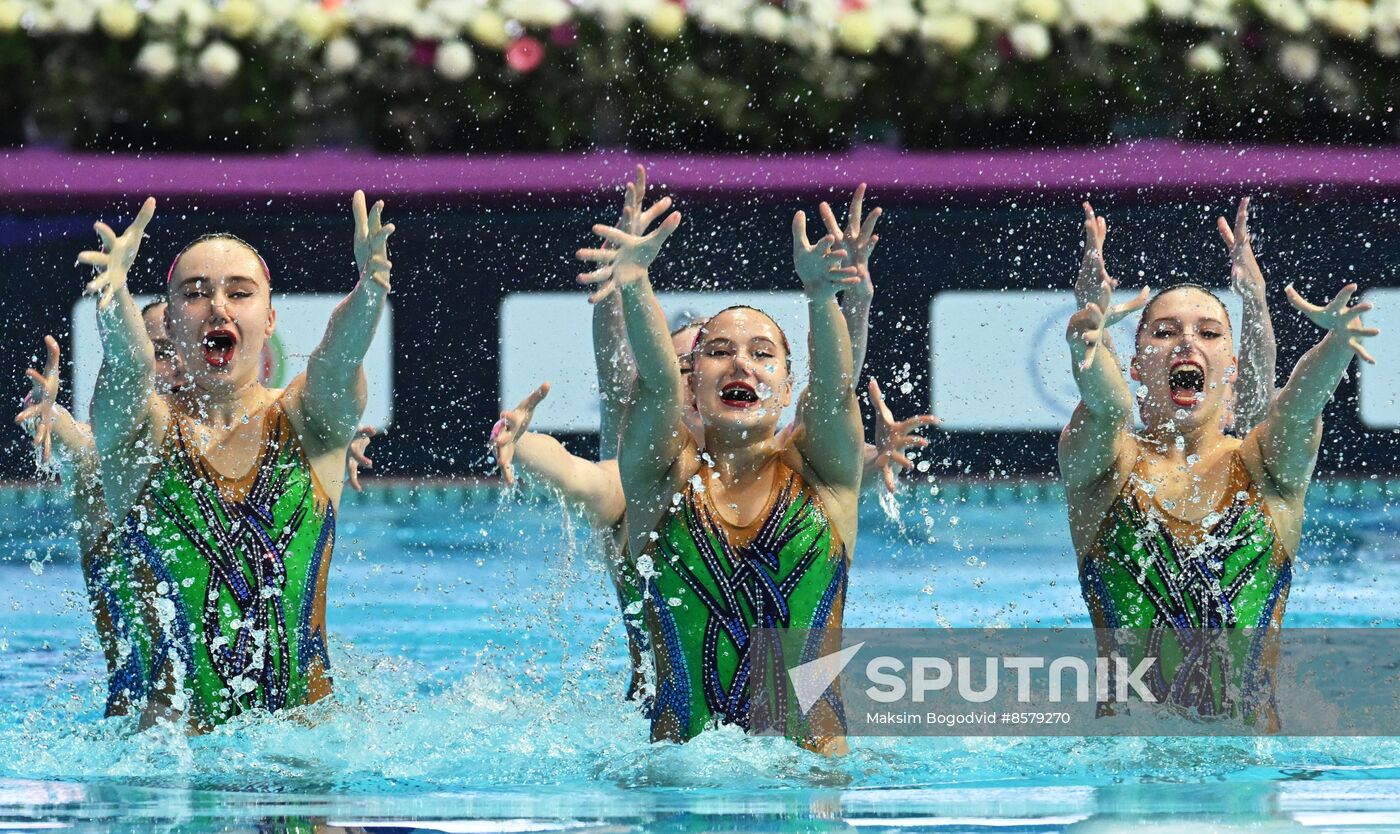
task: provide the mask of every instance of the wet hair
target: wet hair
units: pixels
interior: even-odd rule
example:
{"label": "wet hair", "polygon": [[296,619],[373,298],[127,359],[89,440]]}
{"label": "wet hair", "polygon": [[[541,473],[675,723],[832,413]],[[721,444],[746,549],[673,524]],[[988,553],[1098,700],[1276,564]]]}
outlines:
{"label": "wet hair", "polygon": [[733,305],[719,311],[704,321],[692,347],[692,363],[703,342],[703,338],[710,323],[722,314],[733,310],[745,310],[757,313],[769,319],[779,333],[781,344],[784,350],[786,371],[791,375],[791,351],[786,333],[771,315],[760,309],[747,305]]}
{"label": "wet hair", "polygon": [[179,251],[172,262],[167,274],[167,291],[171,287],[173,280],[173,274],[183,256],[194,247],[202,243],[212,241],[229,241],[246,249],[256,257],[261,267],[270,288],[271,282],[270,271],[265,261],[256,248],[246,241],[229,232],[216,232],[198,236]]}
{"label": "wet hair", "polygon": [[1207,287],[1193,282],[1180,282],[1164,288],[1152,295],[1143,308],[1135,336],[1135,350],[1140,345],[1141,335],[1148,322],[1151,309],[1160,298],[1169,293],[1182,290],[1196,290],[1209,296],[1219,304],[1224,314],[1226,326],[1233,330],[1233,326],[1230,319],[1229,311],[1224,302],[1214,291]]}
{"label": "wet hair", "polygon": [[168,304],[167,299],[157,299],[144,305],[140,310],[140,315],[144,318],[145,315],[153,309],[159,306]]}
{"label": "wet hair", "polygon": [[695,316],[682,321],[680,325],[673,328],[670,332],[670,336],[673,338],[688,329],[695,328],[703,328],[708,321],[709,317]]}

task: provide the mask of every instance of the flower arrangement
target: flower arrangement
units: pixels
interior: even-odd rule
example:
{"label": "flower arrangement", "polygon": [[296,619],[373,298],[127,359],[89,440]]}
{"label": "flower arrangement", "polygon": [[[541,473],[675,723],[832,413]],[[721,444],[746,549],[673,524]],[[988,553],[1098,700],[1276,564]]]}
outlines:
{"label": "flower arrangement", "polygon": [[891,141],[915,147],[1084,141],[1136,133],[1202,138],[1374,140],[1392,137],[1391,114],[1400,49],[1400,0],[552,0],[0,0],[0,67],[11,80],[0,100],[16,117],[0,128],[0,142],[124,148],[269,150],[304,145],[369,143],[386,150],[542,149],[616,144],[677,149],[830,149],[854,141]]}

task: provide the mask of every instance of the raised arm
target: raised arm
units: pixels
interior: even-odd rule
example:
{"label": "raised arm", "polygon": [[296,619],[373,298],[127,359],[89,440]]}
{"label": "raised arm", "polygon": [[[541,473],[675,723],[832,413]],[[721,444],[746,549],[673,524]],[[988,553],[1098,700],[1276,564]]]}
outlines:
{"label": "raised arm", "polygon": [[1321,414],[1355,353],[1368,362],[1375,362],[1360,341],[1380,333],[1379,329],[1363,327],[1360,317],[1373,306],[1363,303],[1347,307],[1358,287],[1348,283],[1325,308],[1313,305],[1302,298],[1291,285],[1285,289],[1290,302],[1312,321],[1327,331],[1323,339],[1299,359],[1287,383],[1274,400],[1265,420],[1254,429],[1251,438],[1257,439],[1264,468],[1282,494],[1297,497],[1304,491],[1311,477],[1321,439],[1322,427]]}
{"label": "raised arm", "polygon": [[[667,239],[681,222],[680,212],[671,212],[652,232],[638,235],[599,223],[592,230],[612,247],[578,250],[578,258],[603,265],[578,279],[585,283],[612,283],[620,297],[627,337],[636,364],[637,380],[635,400],[630,406],[620,435],[619,466],[623,484],[651,484],[663,477],[684,449],[685,438],[679,428],[682,417],[682,380],[664,316],[650,283],[648,269]],[[635,191],[636,183],[629,183],[627,189]],[[639,204],[641,196],[628,196]]]}
{"label": "raised arm", "polygon": [[1243,301],[1243,320],[1241,324],[1240,363],[1238,378],[1235,384],[1235,429],[1243,435],[1260,423],[1266,416],[1273,398],[1276,375],[1276,343],[1267,304],[1265,279],[1253,252],[1247,221],[1250,197],[1240,200],[1233,229],[1223,216],[1217,219],[1217,227],[1231,255],[1231,286]]}
{"label": "raised arm", "polygon": [[594,462],[569,453],[558,440],[547,435],[528,431],[535,409],[549,392],[549,383],[543,383],[513,409],[503,413],[491,432],[490,443],[507,487],[516,483],[514,465],[561,493],[566,500],[580,505],[598,527],[612,527],[622,518],[625,507],[616,461]]}
{"label": "raised arm", "polygon": [[882,209],[877,207],[867,216],[862,213],[866,184],[862,183],[856,188],[851,202],[845,227],[840,226],[828,202],[821,203],[819,209],[823,221],[836,246],[847,253],[843,265],[854,267],[859,281],[842,287],[840,306],[849,331],[852,348],[854,377],[858,382],[863,370],[868,340],[870,312],[874,291],[869,266],[870,258],[879,239],[873,230],[882,213]]}
{"label": "raised arm", "polygon": [[[603,460],[617,457],[619,433],[632,397],[636,374],[635,364],[627,338],[620,294],[616,292],[616,283],[605,277],[588,301],[594,305],[593,320],[594,357],[601,402],[599,456]],[[625,190],[624,207],[616,227],[634,235],[643,235],[646,229],[671,207],[671,198],[665,197],[643,211],[642,202],[646,187],[646,174],[643,166],[637,165],[634,182]],[[609,267],[604,266],[598,272],[610,274]],[[602,248],[610,248],[610,243],[605,242]]]}
{"label": "raised arm", "polygon": [[366,386],[361,383],[363,359],[372,341],[390,290],[391,265],[387,255],[387,240],[396,227],[381,222],[384,203],[380,201],[367,211],[364,192],[356,190],[352,203],[354,222],[354,252],[359,274],[356,286],[334,309],[322,339],[309,357],[304,382],[299,391],[293,389],[293,407],[299,412],[309,453],[314,456],[332,451],[343,452],[352,439],[366,403]]}
{"label": "raised arm", "polygon": [[884,401],[877,379],[871,378],[868,384],[868,395],[874,413],[876,443],[865,447],[862,485],[873,484],[877,477],[882,481],[887,491],[893,493],[896,488],[896,475],[901,468],[913,469],[915,464],[906,456],[907,449],[928,447],[930,440],[914,434],[919,428],[938,425],[941,421],[933,415],[919,415],[903,420],[896,420]]}
{"label": "raised arm", "polygon": [[1061,473],[1068,489],[1078,489],[1094,483],[1108,474],[1120,456],[1127,438],[1127,423],[1132,414],[1133,400],[1116,358],[1109,347],[1100,348],[1106,340],[1108,327],[1142,307],[1148,298],[1146,288],[1130,302],[1116,307],[1112,306],[1112,291],[1117,282],[1109,278],[1101,255],[1107,224],[1085,203],[1085,253],[1076,290],[1077,296],[1087,268],[1100,276],[1100,285],[1090,301],[1070,318],[1066,335],[1072,359],[1072,370],[1081,400],[1060,436],[1058,454]]}
{"label": "raised arm", "polygon": [[52,443],[56,439],[61,450],[68,453],[79,478],[87,479],[99,477],[96,450],[90,427],[75,420],[67,410],[57,403],[59,380],[60,348],[55,338],[50,335],[44,338],[47,356],[43,373],[31,368],[25,372],[31,383],[31,391],[25,398],[23,408],[15,417],[15,422],[23,426],[30,434],[34,446],[39,452],[39,463],[47,466],[52,460]]}
{"label": "raised arm", "polygon": [[127,287],[129,271],[137,256],[144,231],[155,211],[155,198],[147,198],[130,227],[119,237],[106,223],[98,222],[94,227],[102,242],[102,250],[81,252],[77,260],[100,271],[87,286],[86,293],[99,295],[96,314],[104,353],[91,406],[95,444],[103,457],[128,459],[139,434],[150,433],[153,415],[164,412],[164,405],[156,394],[153,376],[154,351],[138,308]]}
{"label": "raised arm", "polygon": [[809,323],[808,345],[810,376],[803,418],[803,430],[796,439],[797,446],[807,464],[828,487],[859,489],[863,465],[863,435],[856,395],[852,350],[846,321],[837,302],[837,293],[860,280],[854,267],[845,265],[846,252],[836,247],[836,236],[829,234],[813,244],[808,240],[805,212],[795,213],[792,227],[794,264],[807,300]]}

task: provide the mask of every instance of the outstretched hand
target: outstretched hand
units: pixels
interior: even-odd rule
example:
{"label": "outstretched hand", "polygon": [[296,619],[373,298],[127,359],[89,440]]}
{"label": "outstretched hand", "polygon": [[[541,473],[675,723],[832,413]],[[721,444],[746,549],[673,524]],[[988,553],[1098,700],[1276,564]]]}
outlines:
{"label": "outstretched hand", "polygon": [[[625,188],[623,209],[615,227],[631,235],[640,237],[646,235],[647,229],[672,206],[672,200],[668,195],[647,208],[643,209],[647,180],[644,166],[637,164],[634,179]],[[586,275],[589,283],[598,283],[598,288],[588,299],[589,304],[596,304],[617,289],[617,284],[612,278],[614,265],[610,263]],[[600,249],[607,250],[617,248],[612,242],[605,240]],[[580,281],[585,280],[581,274]]]}
{"label": "outstretched hand", "polygon": [[52,431],[54,411],[59,385],[60,350],[57,342],[51,335],[45,337],[47,360],[42,374],[31,367],[26,373],[31,382],[31,390],[24,400],[24,408],[15,416],[15,423],[25,425],[30,430],[34,447],[41,449],[41,464],[47,464],[51,461]]}
{"label": "outstretched hand", "polygon": [[502,412],[500,418],[492,429],[489,441],[493,448],[503,479],[507,486],[513,486],[515,481],[512,464],[515,447],[521,436],[525,434],[533,417],[534,410],[550,391],[550,384],[546,381],[526,397],[512,410]]}
{"label": "outstretched hand", "polygon": [[1087,370],[1092,367],[1106,334],[1107,329],[1145,306],[1150,296],[1150,289],[1145,287],[1131,300],[1119,305],[1112,305],[1112,288],[1105,281],[1099,288],[1098,295],[1108,307],[1101,307],[1099,303],[1091,302],[1071,317],[1069,329],[1071,339],[1079,338],[1087,348],[1086,356],[1080,364],[1080,370]]}
{"label": "outstretched hand", "polygon": [[590,303],[596,303],[611,292],[641,280],[669,237],[681,223],[681,212],[673,211],[651,232],[646,231],[653,221],[671,206],[669,198],[664,198],[645,211],[641,210],[642,195],[641,188],[645,188],[645,171],[638,165],[637,180],[628,184],[623,216],[617,228],[597,223],[591,230],[605,241],[599,248],[580,248],[575,255],[581,260],[601,264],[601,268],[577,276],[580,283],[604,285],[589,298]]}
{"label": "outstretched hand", "polygon": [[1319,327],[1331,332],[1344,331],[1348,346],[1364,361],[1375,365],[1375,360],[1360,341],[1380,334],[1379,328],[1363,326],[1360,315],[1374,308],[1368,301],[1348,307],[1349,302],[1358,288],[1356,284],[1348,284],[1324,307],[1307,302],[1290,283],[1284,290],[1291,304]]}
{"label": "outstretched hand", "polygon": [[347,450],[346,465],[349,485],[357,492],[364,492],[359,479],[359,471],[362,467],[366,469],[373,469],[373,462],[365,453],[370,441],[380,433],[372,426],[361,426],[356,432]]}
{"label": "outstretched hand", "polygon": [[848,252],[837,245],[837,237],[829,233],[814,244],[809,242],[806,225],[806,212],[799,211],[795,214],[792,226],[794,266],[809,298],[821,300],[833,298],[844,288],[861,283],[856,267],[846,264]]}
{"label": "outstretched hand", "polygon": [[99,295],[98,308],[105,311],[109,307],[116,292],[126,286],[130,269],[137,257],[146,226],[153,217],[156,203],[154,197],[148,197],[130,226],[119,237],[107,223],[98,220],[93,226],[101,241],[101,249],[80,252],[77,263],[91,266],[101,271],[85,286],[85,294]]}
{"label": "outstretched hand", "polygon": [[867,216],[863,216],[863,202],[867,186],[862,182],[855,190],[848,213],[847,223],[844,229],[838,222],[829,204],[823,201],[818,208],[830,236],[834,238],[836,244],[846,251],[845,266],[854,266],[860,281],[848,289],[873,295],[873,286],[870,279],[869,260],[880,237],[874,234],[874,228],[882,213],[882,209],[877,207]]}
{"label": "outstretched hand", "polygon": [[1217,228],[1231,255],[1231,288],[1238,294],[1247,298],[1263,294],[1265,290],[1264,277],[1252,250],[1252,239],[1248,229],[1248,213],[1250,198],[1245,196],[1239,203],[1233,228],[1223,216],[1217,218]]}
{"label": "outstretched hand", "polygon": [[1109,309],[1111,291],[1118,286],[1118,281],[1109,275],[1104,260],[1104,248],[1107,231],[1106,219],[1096,214],[1091,204],[1087,201],[1082,204],[1085,219],[1083,223],[1084,233],[1083,254],[1074,289],[1077,302],[1081,307],[1093,303],[1103,310]]}
{"label": "outstretched hand", "polygon": [[931,441],[913,433],[921,427],[939,425],[942,420],[932,415],[920,415],[897,422],[883,400],[881,389],[873,377],[867,386],[876,421],[876,465],[880,470],[885,487],[889,493],[894,493],[896,488],[896,466],[913,470],[914,464],[906,455],[907,449],[927,447]]}
{"label": "outstretched hand", "polygon": [[385,205],[382,199],[366,209],[366,196],[362,190],[356,190],[352,199],[352,212],[355,226],[354,237],[354,253],[360,281],[371,280],[386,290],[390,290],[390,275],[392,265],[387,256],[387,240],[395,230],[394,224],[382,224],[382,213]]}

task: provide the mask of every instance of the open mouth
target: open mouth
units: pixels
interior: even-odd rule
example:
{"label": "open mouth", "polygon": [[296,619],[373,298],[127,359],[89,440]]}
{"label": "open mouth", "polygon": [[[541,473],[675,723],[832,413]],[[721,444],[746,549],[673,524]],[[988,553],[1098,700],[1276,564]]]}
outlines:
{"label": "open mouth", "polygon": [[1178,363],[1172,367],[1168,378],[1173,402],[1178,405],[1188,407],[1196,405],[1201,399],[1205,384],[1205,374],[1203,368],[1194,362],[1184,361]]}
{"label": "open mouth", "polygon": [[231,331],[224,329],[216,329],[205,334],[202,340],[202,345],[207,363],[211,366],[217,368],[226,368],[232,360],[237,344],[237,336]]}
{"label": "open mouth", "polygon": [[759,398],[756,389],[751,385],[745,382],[732,382],[726,384],[721,390],[720,395],[721,401],[726,405],[737,408],[748,408],[758,404]]}

